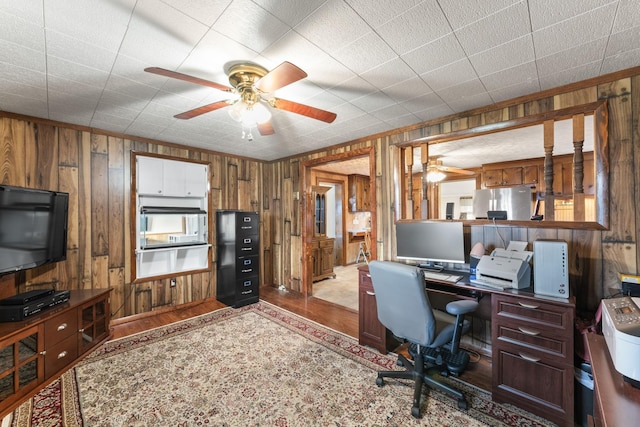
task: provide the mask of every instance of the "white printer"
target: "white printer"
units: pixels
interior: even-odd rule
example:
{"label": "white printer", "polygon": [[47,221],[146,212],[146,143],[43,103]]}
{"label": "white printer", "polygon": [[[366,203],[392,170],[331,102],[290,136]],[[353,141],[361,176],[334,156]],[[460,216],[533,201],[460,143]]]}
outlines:
{"label": "white printer", "polygon": [[640,388],[640,308],[640,298],[634,297],[623,297],[602,300],[602,328],[604,337],[615,368],[628,383]]}
{"label": "white printer", "polygon": [[506,249],[494,249],[491,254],[482,256],[476,267],[476,278],[471,281],[472,283],[498,289],[508,289],[512,288],[517,289],[528,288],[531,284],[531,270],[529,262],[533,256],[533,252],[525,251],[527,243],[512,241]]}

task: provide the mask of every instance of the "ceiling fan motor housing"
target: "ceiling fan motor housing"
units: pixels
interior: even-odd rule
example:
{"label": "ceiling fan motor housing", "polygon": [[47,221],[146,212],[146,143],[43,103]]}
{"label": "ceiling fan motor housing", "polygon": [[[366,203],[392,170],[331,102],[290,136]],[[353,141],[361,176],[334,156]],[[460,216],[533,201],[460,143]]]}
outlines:
{"label": "ceiling fan motor housing", "polygon": [[259,99],[259,93],[253,86],[259,79],[266,75],[268,71],[264,68],[255,64],[240,64],[233,67],[229,70],[229,82],[236,90],[241,97],[242,101],[249,105],[255,104]]}

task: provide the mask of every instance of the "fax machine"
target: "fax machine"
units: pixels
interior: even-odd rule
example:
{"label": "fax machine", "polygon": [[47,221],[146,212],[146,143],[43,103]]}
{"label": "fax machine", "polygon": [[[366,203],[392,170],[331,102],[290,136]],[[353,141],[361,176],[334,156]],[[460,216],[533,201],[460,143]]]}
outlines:
{"label": "fax machine", "polygon": [[[471,280],[472,283],[498,289],[506,289],[513,288],[517,289],[526,288],[531,285],[531,270],[529,262],[533,256],[533,252],[525,251],[526,242],[512,242],[507,249],[496,249],[489,255],[482,256],[476,268],[476,279]],[[517,244],[524,243],[524,246]]]}

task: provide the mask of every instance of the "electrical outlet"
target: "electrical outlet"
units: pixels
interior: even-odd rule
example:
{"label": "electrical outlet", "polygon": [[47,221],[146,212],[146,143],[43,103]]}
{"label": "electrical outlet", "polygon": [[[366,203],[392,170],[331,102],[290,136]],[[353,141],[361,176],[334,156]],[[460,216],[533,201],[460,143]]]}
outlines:
{"label": "electrical outlet", "polygon": [[171,278],[170,281],[170,287],[176,287],[176,280],[175,278]]}

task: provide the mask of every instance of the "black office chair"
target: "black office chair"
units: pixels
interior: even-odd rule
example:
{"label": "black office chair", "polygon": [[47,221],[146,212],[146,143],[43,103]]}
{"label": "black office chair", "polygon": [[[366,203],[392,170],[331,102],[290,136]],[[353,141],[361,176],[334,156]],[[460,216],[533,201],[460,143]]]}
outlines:
{"label": "black office chair", "polygon": [[467,409],[468,405],[462,392],[434,378],[436,374],[457,376],[465,369],[469,359],[469,354],[459,348],[460,337],[470,328],[470,322],[463,316],[476,310],[478,302],[470,300],[460,300],[451,302],[445,307],[449,314],[432,309],[426,292],[423,274],[419,268],[394,262],[384,261],[372,261],[368,264],[376,299],[378,317],[381,323],[397,337],[410,343],[408,352],[413,358],[414,364],[402,355],[398,356],[398,365],[405,367],[406,371],[383,371],[378,373],[376,384],[381,387],[384,383],[383,377],[411,379],[415,381],[413,404],[410,414],[420,419],[420,400],[423,384],[454,396],[457,400],[459,409]]}

